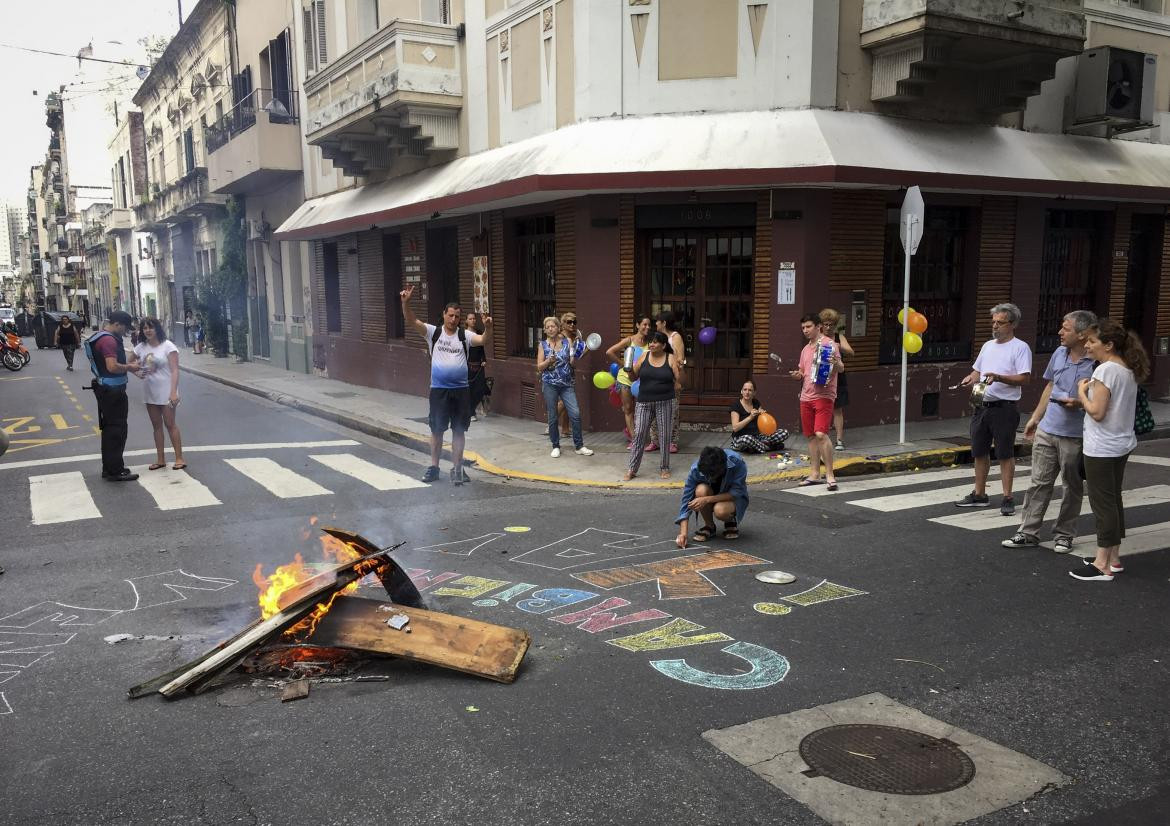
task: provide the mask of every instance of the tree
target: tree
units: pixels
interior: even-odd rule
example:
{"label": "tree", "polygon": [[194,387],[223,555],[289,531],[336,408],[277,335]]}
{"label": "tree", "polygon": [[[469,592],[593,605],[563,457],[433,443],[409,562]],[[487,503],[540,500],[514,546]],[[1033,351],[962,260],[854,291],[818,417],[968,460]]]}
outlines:
{"label": "tree", "polygon": [[[231,344],[235,353],[242,358],[247,358],[247,312],[245,294],[247,272],[245,252],[244,203],[235,197],[229,197],[221,224],[223,239],[223,256],[219,267],[216,271],[197,276],[195,281],[197,308],[202,313],[208,342],[217,356],[227,356]],[[232,328],[229,342],[229,315]]]}

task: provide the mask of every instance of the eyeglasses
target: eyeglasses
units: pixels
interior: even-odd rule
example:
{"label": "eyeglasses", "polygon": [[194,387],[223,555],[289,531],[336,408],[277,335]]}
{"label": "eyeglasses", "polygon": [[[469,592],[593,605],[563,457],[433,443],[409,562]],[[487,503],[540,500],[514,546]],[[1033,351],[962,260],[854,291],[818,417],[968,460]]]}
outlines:
{"label": "eyeglasses", "polygon": [[1006,326],[1011,324],[1014,322],[1008,321],[1003,321],[993,320],[991,323],[993,327]]}

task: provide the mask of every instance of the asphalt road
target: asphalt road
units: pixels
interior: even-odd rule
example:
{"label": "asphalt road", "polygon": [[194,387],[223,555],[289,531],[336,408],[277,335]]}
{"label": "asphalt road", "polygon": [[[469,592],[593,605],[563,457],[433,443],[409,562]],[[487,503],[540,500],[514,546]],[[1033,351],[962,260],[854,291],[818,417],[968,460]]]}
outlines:
{"label": "asphalt road", "polygon": [[[687,555],[671,547],[675,494],[594,493],[506,482],[472,472],[473,483],[380,491],[336,467],[356,459],[413,479],[426,467],[423,457],[190,376],[183,376],[179,420],[200,505],[164,509],[144,485],[102,483],[97,453],[86,373],[65,373],[59,353],[36,350],[29,368],[0,377],[0,416],[14,443],[0,463],[4,500],[0,534],[0,824],[548,823],[811,824],[822,820],[701,739],[701,733],[875,691],[1052,766],[1074,782],[979,819],[974,823],[1163,823],[1170,819],[1170,745],[1164,707],[1170,688],[1166,614],[1170,553],[1162,547],[1126,558],[1126,572],[1111,583],[1080,583],[1065,575],[1073,560],[1042,550],[1004,550],[997,543],[1012,532],[929,520],[960,515],[939,490],[966,483],[889,476],[879,489],[815,498],[776,488],[755,490],[741,539],[710,545],[722,569],[655,578],[638,566]],[[385,543],[406,542],[395,557],[414,574],[432,608],[528,630],[533,645],[512,686],[399,660],[372,660],[361,673],[390,677],[384,682],[315,682],[308,699],[282,704],[270,682],[243,678],[194,698],[126,700],[126,688],[190,659],[246,626],[257,614],[253,569],[320,557],[312,517]],[[1125,485],[1141,504],[1129,510],[1131,528],[1170,521],[1166,465],[1132,464]],[[644,611],[637,620],[609,628],[551,619],[616,597],[618,618]],[[138,388],[132,387],[129,452],[152,446]],[[76,472],[52,502],[39,498],[30,479]],[[454,596],[463,575],[500,581],[484,595]],[[718,635],[696,645],[643,633],[671,623],[678,635]],[[752,575],[776,567],[796,575],[792,585],[766,585]],[[1147,442],[1138,453],[1170,458],[1170,442]],[[622,587],[595,572],[616,568],[635,581]],[[855,504],[871,497],[903,495],[878,509]],[[502,601],[489,599],[518,584],[533,586]]]}

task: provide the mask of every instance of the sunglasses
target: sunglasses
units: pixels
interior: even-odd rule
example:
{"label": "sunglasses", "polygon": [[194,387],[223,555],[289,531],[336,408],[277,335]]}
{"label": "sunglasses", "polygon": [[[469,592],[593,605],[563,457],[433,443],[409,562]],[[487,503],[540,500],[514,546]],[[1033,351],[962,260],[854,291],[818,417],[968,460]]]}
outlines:
{"label": "sunglasses", "polygon": [[564,323],[569,324],[575,324],[577,323],[577,319],[566,319],[565,318]]}

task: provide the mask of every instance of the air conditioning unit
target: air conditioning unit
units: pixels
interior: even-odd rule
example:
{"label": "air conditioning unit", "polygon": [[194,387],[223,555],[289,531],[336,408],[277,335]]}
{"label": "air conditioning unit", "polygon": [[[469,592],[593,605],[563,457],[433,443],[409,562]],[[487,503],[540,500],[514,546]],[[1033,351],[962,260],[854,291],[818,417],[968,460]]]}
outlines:
{"label": "air conditioning unit", "polygon": [[1157,60],[1155,55],[1106,46],[1088,50],[1078,57],[1074,124],[1103,123],[1131,128],[1139,124],[1152,124],[1154,109]]}
{"label": "air conditioning unit", "polygon": [[271,226],[267,221],[251,219],[247,219],[248,233],[248,240],[265,240],[271,232]]}

